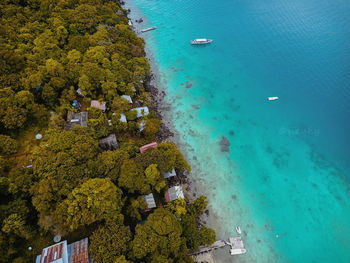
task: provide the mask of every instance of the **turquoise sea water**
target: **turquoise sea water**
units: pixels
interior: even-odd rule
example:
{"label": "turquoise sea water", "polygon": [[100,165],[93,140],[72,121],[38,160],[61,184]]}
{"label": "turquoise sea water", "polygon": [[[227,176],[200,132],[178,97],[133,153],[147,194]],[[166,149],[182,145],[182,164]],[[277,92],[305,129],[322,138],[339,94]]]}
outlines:
{"label": "turquoise sea water", "polygon": [[[243,236],[248,250],[247,254],[234,257],[229,256],[227,249],[215,254],[219,262],[331,262],[342,263],[350,262],[350,106],[350,1],[340,0],[297,0],[293,1],[279,0],[252,1],[232,0],[211,1],[206,0],[132,0],[133,9],[130,16],[136,18],[142,17],[146,20],[140,27],[158,26],[157,30],[141,34],[146,39],[147,47],[157,66],[161,84],[167,92],[166,101],[171,107],[169,114],[179,135],[180,142],[194,170],[193,176],[199,190],[210,197],[211,224],[218,229],[218,238],[227,238],[234,234],[234,227],[238,225],[245,231]],[[195,38],[212,38],[215,42],[205,47],[191,46],[188,41]],[[231,141],[230,152],[221,152],[219,143],[223,135]],[[280,96],[280,101],[269,102],[265,99],[269,96]]]}

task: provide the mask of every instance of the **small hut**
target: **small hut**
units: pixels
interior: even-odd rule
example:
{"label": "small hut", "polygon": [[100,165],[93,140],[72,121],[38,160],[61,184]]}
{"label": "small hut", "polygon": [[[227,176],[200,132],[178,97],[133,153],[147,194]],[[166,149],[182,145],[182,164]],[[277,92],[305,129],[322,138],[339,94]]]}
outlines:
{"label": "small hut", "polygon": [[88,113],[89,112],[85,111],[77,113],[70,111],[69,110],[67,114],[66,129],[70,130],[71,129],[75,126],[80,126],[87,127]]}
{"label": "small hut", "polygon": [[106,111],[106,103],[105,101],[101,102],[97,100],[92,100],[91,103],[91,107],[97,108],[103,111],[103,112]]}
{"label": "small hut", "polygon": [[102,149],[107,150],[114,150],[119,148],[118,141],[117,143],[116,135],[114,134],[110,134],[110,135],[104,138],[100,139],[99,144]]}
{"label": "small hut", "polygon": [[131,104],[133,103],[131,96],[127,95],[123,95],[120,97],[126,100]]}
{"label": "small hut", "polygon": [[147,107],[139,107],[131,109],[132,111],[136,111],[137,115],[136,114],[137,118],[143,117],[149,115],[149,108]]}
{"label": "small hut", "polygon": [[153,194],[151,193],[152,194],[144,195],[143,197],[146,203],[147,203],[148,209],[151,209],[156,207],[156,205]]}
{"label": "small hut", "polygon": [[176,200],[180,198],[184,198],[184,195],[183,190],[181,186],[174,186],[170,188],[169,188],[167,192],[166,190],[165,197],[166,202],[170,202]]}
{"label": "small hut", "polygon": [[163,173],[163,176],[165,179],[176,176],[176,172],[175,169],[172,169],[171,171]]}

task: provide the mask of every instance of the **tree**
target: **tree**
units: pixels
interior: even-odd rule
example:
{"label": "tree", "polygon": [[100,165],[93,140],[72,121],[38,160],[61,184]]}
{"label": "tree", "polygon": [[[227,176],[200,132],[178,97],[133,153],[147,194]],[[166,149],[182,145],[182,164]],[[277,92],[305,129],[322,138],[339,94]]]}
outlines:
{"label": "tree", "polygon": [[208,245],[212,244],[216,240],[216,236],[215,231],[205,226],[199,227],[198,223],[199,217],[203,212],[206,208],[208,203],[205,196],[201,196],[198,198],[190,204],[189,204],[187,209],[188,211],[187,213],[182,215],[180,220],[183,230],[183,234],[186,238],[187,245],[189,249],[194,250],[198,249],[199,246]]}
{"label": "tree", "polygon": [[105,151],[99,154],[96,167],[97,167],[96,173],[100,175],[102,177],[109,177],[114,182],[116,182],[120,175],[121,167],[124,161],[128,159],[129,159],[129,154],[123,150],[121,149],[116,149],[118,150],[110,151]]}
{"label": "tree", "polygon": [[147,208],[147,204],[143,197],[141,196],[140,196],[136,198],[131,198],[129,201],[126,212],[128,216],[136,221],[140,221],[141,220],[141,216],[140,211],[141,211]]}
{"label": "tree", "polygon": [[12,233],[21,237],[27,239],[31,238],[33,234],[30,230],[26,224],[26,223],[22,216],[21,216],[17,214],[12,214],[6,218],[3,222],[2,230],[3,232],[8,234]]}
{"label": "tree", "polygon": [[33,95],[28,91],[20,91],[16,93],[9,88],[0,89],[0,123],[2,123],[6,129],[11,129],[20,128],[24,126],[29,116],[34,113],[36,106]]}
{"label": "tree", "polygon": [[142,169],[134,160],[125,160],[122,165],[121,170],[120,176],[118,180],[119,186],[125,188],[129,193],[133,193],[138,192],[142,194],[146,194],[150,192],[150,188],[148,184]]}
{"label": "tree", "polygon": [[[93,233],[90,237],[90,241],[89,250],[94,261],[101,263],[108,263],[123,262],[120,256],[127,253],[130,248],[129,244],[131,240],[131,233],[129,232],[127,227],[114,222],[108,221],[103,225],[98,227]],[[124,256],[124,262],[129,262],[126,261]]]}
{"label": "tree", "polygon": [[152,164],[146,168],[145,173],[148,183],[158,192],[159,192],[166,187],[166,183],[163,177],[157,168],[157,166],[156,164]]}
{"label": "tree", "polygon": [[0,134],[0,155],[8,155],[16,153],[18,149],[18,146],[16,140],[15,140],[10,137],[9,136]]}
{"label": "tree", "polygon": [[47,216],[52,215],[56,209],[57,204],[66,198],[72,191],[76,187],[87,179],[94,177],[96,166],[95,160],[98,153],[98,143],[87,128],[77,127],[70,131],[48,130],[41,142],[40,146],[33,152],[33,171],[36,182],[31,189],[33,204],[40,214],[40,225],[47,229],[54,225],[51,220],[47,220]]}
{"label": "tree", "polygon": [[115,263],[131,263],[131,261],[126,260],[125,256],[120,256],[116,258],[114,262]]}
{"label": "tree", "polygon": [[136,159],[139,164],[146,168],[151,164],[157,164],[160,171],[165,172],[170,171],[175,168],[179,170],[183,169],[190,170],[190,167],[181,152],[177,148],[175,144],[168,142],[159,144],[156,148],[154,148],[146,151],[145,153],[138,155]]}
{"label": "tree", "polygon": [[63,223],[69,230],[76,230],[78,227],[88,225],[97,221],[106,220],[120,220],[120,212],[123,206],[122,193],[109,179],[94,178],[87,181],[79,187],[75,188],[65,201],[60,204],[56,214],[58,221]]}
{"label": "tree", "polygon": [[149,216],[148,219],[144,225],[137,225],[136,228],[135,238],[132,242],[132,251],[131,255],[138,261],[155,262],[159,262],[159,258],[168,259],[164,262],[187,262],[187,249],[185,244],[185,240],[181,237],[182,231],[180,224],[170,212],[162,208],[154,210],[154,213]]}

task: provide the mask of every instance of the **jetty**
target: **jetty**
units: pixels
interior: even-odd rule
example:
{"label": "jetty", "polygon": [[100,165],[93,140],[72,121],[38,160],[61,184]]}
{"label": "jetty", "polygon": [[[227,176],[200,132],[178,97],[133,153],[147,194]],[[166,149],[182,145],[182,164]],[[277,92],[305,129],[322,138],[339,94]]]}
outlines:
{"label": "jetty", "polygon": [[205,253],[208,253],[214,250],[228,246],[230,247],[230,254],[233,255],[237,255],[246,253],[246,249],[244,248],[244,244],[242,238],[240,237],[230,237],[228,242],[224,240],[219,240],[214,242],[212,245],[208,246],[200,246],[198,250],[197,251],[193,251],[189,253],[190,256],[194,256]]}

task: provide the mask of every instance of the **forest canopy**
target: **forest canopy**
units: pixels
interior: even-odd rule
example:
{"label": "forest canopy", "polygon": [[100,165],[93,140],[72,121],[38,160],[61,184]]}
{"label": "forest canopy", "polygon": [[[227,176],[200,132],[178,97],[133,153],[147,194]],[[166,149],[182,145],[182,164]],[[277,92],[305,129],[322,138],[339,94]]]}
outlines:
{"label": "forest canopy", "polygon": [[[70,243],[89,236],[89,252],[96,262],[108,263],[125,262],[193,262],[188,252],[215,241],[215,232],[201,224],[199,218],[208,205],[204,196],[190,202],[183,198],[166,203],[165,194],[172,186],[179,185],[191,167],[173,142],[163,141],[161,121],[149,94],[150,65],[145,55],[143,39],[137,36],[128,22],[127,14],[118,1],[97,0],[4,0],[0,4],[0,219],[0,262],[32,262],[33,255],[38,255],[44,247],[51,245],[54,235],[60,235]],[[140,153],[139,147],[157,140],[158,146]],[[144,195],[154,195],[156,207],[149,208]],[[137,115],[137,107],[149,108],[148,114]],[[164,174],[173,170],[179,175],[167,180]]]}

